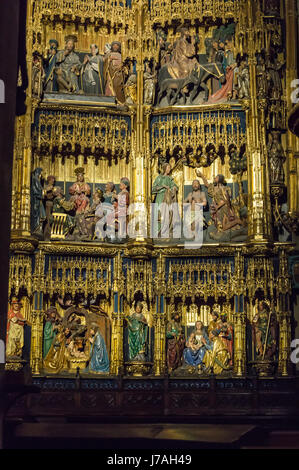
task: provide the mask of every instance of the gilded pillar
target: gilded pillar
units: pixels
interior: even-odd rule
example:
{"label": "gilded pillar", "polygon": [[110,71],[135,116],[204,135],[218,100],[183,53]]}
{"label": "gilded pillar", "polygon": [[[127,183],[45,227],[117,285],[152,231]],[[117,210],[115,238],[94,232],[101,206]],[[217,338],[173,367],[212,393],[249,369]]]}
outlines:
{"label": "gilded pillar", "polygon": [[137,42],[136,55],[137,89],[137,99],[136,110],[133,117],[132,134],[132,148],[133,170],[133,194],[132,201],[134,204],[134,210],[132,213],[136,222],[138,221],[138,225],[134,225],[133,229],[136,230],[134,243],[144,244],[149,236],[147,216],[146,212],[148,197],[148,173],[147,154],[148,150],[147,146],[149,142],[146,140],[148,119],[145,114],[146,109],[143,103],[143,99],[144,89],[143,85],[144,79],[144,62],[143,39],[147,10],[147,3],[143,0],[134,1],[135,15],[135,22],[137,34],[136,41]]}
{"label": "gilded pillar", "polygon": [[28,0],[27,13],[27,29],[28,33],[26,37],[26,44],[27,58],[26,56],[28,84],[26,92],[26,114],[17,117],[15,123],[15,136],[13,176],[12,205],[12,238],[25,238],[30,237],[31,233],[30,224],[30,190],[31,168],[31,134],[32,112],[32,89],[31,85],[32,81],[32,33],[33,29],[32,20],[32,2]]}
{"label": "gilded pillar", "polygon": [[271,218],[271,210],[269,186],[269,174],[268,165],[266,157],[266,140],[265,113],[266,101],[257,99],[256,49],[255,16],[258,7],[256,3],[250,0],[247,2],[248,24],[248,44],[250,44],[248,63],[249,65],[251,97],[250,98],[250,109],[247,113],[247,139],[248,161],[249,218],[248,236],[250,241],[254,243],[261,243],[269,241],[272,237]]}
{"label": "gilded pillar", "polygon": [[123,371],[124,365],[123,339],[124,335],[124,315],[121,294],[122,296],[122,264],[120,252],[118,252],[114,260],[113,267],[113,306],[112,321],[111,344],[111,348],[110,373],[117,375]]}
{"label": "gilded pillar", "polygon": [[[287,110],[289,114],[294,104],[292,101],[292,94],[295,90],[292,86],[292,82],[296,79],[298,79],[297,60],[298,48],[298,32],[297,13],[296,0],[286,0],[285,5],[286,38],[286,44],[285,48],[286,54],[286,90]],[[292,214],[299,212],[298,177],[298,168],[299,140],[289,129],[287,132],[287,153],[288,197],[289,212]]]}
{"label": "gilded pillar", "polygon": [[165,371],[165,344],[166,338],[165,331],[165,315],[158,306],[157,312],[153,316],[153,322],[155,334],[154,339],[155,337],[154,346],[154,374],[157,376],[163,375]]}
{"label": "gilded pillar", "polygon": [[31,316],[32,323],[31,324],[32,331],[31,332],[31,345],[30,366],[33,374],[38,375],[42,369],[43,353],[43,322],[44,314],[42,310],[38,309],[39,310],[33,310]]}
{"label": "gilded pillar", "polygon": [[157,271],[155,281],[155,288],[156,310],[155,314],[153,315],[154,323],[155,338],[154,345],[154,372],[156,376],[165,374],[166,362],[166,324],[167,320],[166,316],[165,299],[166,286],[165,285],[165,271],[166,273],[165,259],[160,252],[159,258],[157,260]]}
{"label": "gilded pillar", "polygon": [[123,369],[124,364],[123,353],[123,316],[120,312],[112,314],[112,325],[111,348],[111,361],[110,374],[118,375]]}
{"label": "gilded pillar", "polygon": [[291,351],[290,347],[291,341],[291,311],[285,312],[280,312],[278,316],[279,328],[279,347],[278,370],[281,376],[288,376],[290,369],[290,355]]}
{"label": "gilded pillar", "polygon": [[283,376],[288,376],[290,372],[291,336],[291,330],[292,314],[290,308],[290,298],[292,290],[291,287],[291,279],[288,270],[288,259],[285,250],[281,250],[279,254],[279,273],[277,281],[277,305],[278,313],[277,317],[279,328],[278,336],[279,340],[278,349],[279,347],[278,368],[279,373]]}
{"label": "gilded pillar", "polygon": [[45,275],[45,256],[42,250],[39,250],[35,257],[35,267],[33,277],[33,301],[31,319],[32,319],[31,342],[31,356],[30,361],[32,372],[38,375],[42,367],[43,355],[43,340],[44,306]]}
{"label": "gilded pillar", "polygon": [[244,313],[244,293],[245,289],[244,268],[244,257],[238,249],[235,259],[235,276],[236,282],[234,287],[235,297],[234,320],[234,359],[233,357],[234,370],[237,376],[241,377],[245,375],[246,371],[246,313]]}
{"label": "gilded pillar", "polygon": [[236,376],[241,377],[245,375],[246,369],[246,336],[245,332],[246,320],[246,314],[238,312],[234,314],[235,319],[234,322],[234,371]]}

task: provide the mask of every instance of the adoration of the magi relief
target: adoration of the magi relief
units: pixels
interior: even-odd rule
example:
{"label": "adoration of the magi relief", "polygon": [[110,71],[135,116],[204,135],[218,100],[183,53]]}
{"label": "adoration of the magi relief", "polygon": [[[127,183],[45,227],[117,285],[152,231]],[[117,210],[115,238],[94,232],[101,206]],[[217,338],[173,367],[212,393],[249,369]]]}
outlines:
{"label": "adoration of the magi relief", "polygon": [[189,377],[196,379],[213,375],[225,377],[291,375],[289,352],[293,313],[291,306],[292,287],[289,258],[296,230],[297,176],[293,169],[295,146],[285,123],[291,103],[285,92],[290,77],[283,39],[285,18],[279,1],[256,0],[178,1],[134,0],[126,2],[95,0],[32,0],[28,2],[26,63],[20,72],[18,85],[26,94],[26,112],[16,118],[14,158],[10,278],[7,335],[7,368],[18,370],[28,363],[36,376],[149,376]]}

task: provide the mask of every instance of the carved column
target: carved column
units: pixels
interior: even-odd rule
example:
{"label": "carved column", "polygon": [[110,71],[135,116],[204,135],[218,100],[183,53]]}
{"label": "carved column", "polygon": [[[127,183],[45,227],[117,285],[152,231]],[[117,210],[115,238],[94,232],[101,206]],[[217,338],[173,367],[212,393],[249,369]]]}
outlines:
{"label": "carved column", "polygon": [[154,323],[153,321],[155,334],[154,349],[154,374],[157,376],[163,375],[165,371],[165,314],[160,312],[153,315]]}
{"label": "carved column", "polygon": [[[292,88],[291,84],[293,80],[298,79],[297,61],[298,45],[298,26],[296,0],[285,0],[286,42],[285,51],[286,49],[286,88],[287,110],[289,114],[294,105],[291,95],[295,92],[295,88]],[[299,211],[298,178],[298,171],[299,141],[294,134],[293,135],[289,129],[287,132],[287,163],[288,185],[289,212],[293,214]],[[299,96],[297,92],[295,96]]]}
{"label": "carved column", "polygon": [[[135,246],[146,246],[150,243],[148,239],[149,235],[149,228],[147,214],[147,203],[150,196],[148,192],[149,190],[148,182],[149,178],[148,174],[150,166],[147,162],[149,148],[148,130],[149,120],[146,114],[148,106],[144,106],[143,101],[144,89],[143,85],[144,77],[144,60],[145,56],[143,39],[148,5],[145,0],[139,0],[134,3],[133,7],[135,10],[135,22],[137,33],[136,37],[137,45],[136,51],[137,91],[137,98],[136,111],[132,116],[133,120],[132,129],[132,147],[133,173],[133,181],[132,188],[133,196],[131,202],[134,202],[134,215],[135,221],[139,221],[139,226],[140,232],[136,234],[137,236],[133,242]],[[147,247],[143,252],[147,255]]]}
{"label": "carved column", "polygon": [[245,375],[246,369],[246,335],[245,331],[246,321],[246,314],[238,312],[234,314],[235,318],[234,323],[234,371],[237,377],[241,377]]}
{"label": "carved column", "polygon": [[35,267],[33,277],[33,303],[31,317],[32,321],[31,342],[31,353],[30,362],[33,374],[39,374],[41,367],[42,369],[43,353],[43,330],[44,308],[45,273],[45,256],[42,250],[39,250],[35,257]]}
{"label": "carved column", "polygon": [[124,333],[124,315],[121,300],[121,295],[123,294],[122,273],[122,262],[119,250],[114,260],[113,269],[113,305],[112,322],[111,345],[110,373],[117,375],[123,372],[124,366],[123,339]]}
{"label": "carved column", "polygon": [[15,123],[15,135],[13,181],[13,190],[12,232],[12,238],[17,239],[27,239],[31,236],[30,217],[30,191],[31,169],[31,134],[32,112],[32,35],[33,28],[32,21],[32,1],[27,1],[27,21],[26,52],[27,78],[22,73],[22,80],[24,83],[19,84],[22,90],[27,84],[26,97],[26,113],[17,117]]}
{"label": "carved column", "polygon": [[116,375],[117,375],[123,371],[124,364],[123,353],[123,315],[120,313],[112,313],[112,324],[111,347],[111,362],[110,373]]}
{"label": "carved column", "polygon": [[235,280],[234,287],[235,297],[234,320],[234,356],[233,360],[234,366],[234,371],[237,376],[241,376],[245,375],[246,369],[246,314],[244,311],[244,295],[245,289],[244,266],[244,257],[241,253],[241,249],[238,249],[235,258]]}
{"label": "carved column", "polygon": [[291,351],[290,347],[291,341],[291,327],[290,329],[291,321],[291,312],[281,312],[278,314],[279,330],[279,351],[278,368],[278,372],[283,376],[288,376],[290,368],[290,355]]}
{"label": "carved column", "polygon": [[291,334],[292,313],[290,310],[290,298],[292,290],[291,285],[291,279],[288,270],[288,259],[285,250],[282,250],[279,254],[279,273],[277,281],[277,299],[278,313],[277,318],[279,326],[278,339],[279,337],[279,345],[278,372],[283,376],[288,376],[290,372]]}
{"label": "carved column", "polygon": [[33,374],[37,375],[39,374],[43,364],[43,349],[42,351],[43,343],[43,322],[44,314],[42,310],[38,309],[33,311],[31,315],[32,323],[31,328],[32,326],[31,337],[31,346],[30,363],[31,369]]}
{"label": "carved column", "polygon": [[250,99],[250,109],[247,113],[247,143],[248,157],[249,213],[249,230],[248,235],[250,240],[254,243],[261,243],[269,241],[272,237],[271,218],[271,208],[269,192],[269,175],[266,157],[265,101],[257,99],[256,52],[257,35],[255,31],[255,17],[258,5],[255,1],[249,0],[247,4],[248,23],[247,24],[247,39],[250,46],[248,62],[249,66],[251,94]]}

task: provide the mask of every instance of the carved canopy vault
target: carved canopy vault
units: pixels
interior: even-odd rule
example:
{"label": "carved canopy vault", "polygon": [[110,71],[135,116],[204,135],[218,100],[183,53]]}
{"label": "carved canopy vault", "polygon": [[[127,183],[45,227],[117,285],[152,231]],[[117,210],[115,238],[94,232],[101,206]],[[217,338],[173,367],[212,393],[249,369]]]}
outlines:
{"label": "carved canopy vault", "polygon": [[[88,379],[127,376],[189,378],[198,383],[216,375],[228,380],[257,374],[261,377],[293,375],[290,354],[293,291],[289,262],[296,225],[298,193],[296,157],[298,143],[286,127],[286,117],[292,106],[289,90],[295,68],[295,56],[286,53],[286,45],[295,34],[295,22],[285,14],[292,1],[284,2],[251,0],[122,1],[94,0],[29,0],[27,14],[26,63],[17,83],[26,93],[26,113],[16,118],[15,132],[8,328],[9,353],[6,366],[17,371],[28,361],[37,380],[45,376],[71,378],[77,373]],[[195,215],[199,206],[201,217]]]}

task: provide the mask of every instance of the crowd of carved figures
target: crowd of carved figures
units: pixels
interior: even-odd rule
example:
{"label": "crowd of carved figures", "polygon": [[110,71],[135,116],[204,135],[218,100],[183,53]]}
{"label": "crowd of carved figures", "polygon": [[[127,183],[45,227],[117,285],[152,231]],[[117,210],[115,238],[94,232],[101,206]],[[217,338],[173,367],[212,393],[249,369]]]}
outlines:
{"label": "crowd of carved figures", "polygon": [[[160,49],[160,62],[158,68],[158,90],[157,105],[161,104],[162,98],[166,95],[168,105],[181,104],[186,104],[188,98],[188,104],[196,104],[205,102],[213,104],[232,100],[249,98],[249,71],[246,54],[240,54],[234,55],[233,48],[233,39],[235,28],[234,24],[217,28],[213,32],[213,36],[205,39],[206,54],[198,54],[201,45],[198,35],[192,36],[187,27],[179,27],[180,37],[173,43],[168,42],[166,33],[161,29],[157,32]],[[203,97],[197,101],[199,92],[203,90]]]}
{"label": "crowd of carved figures", "polygon": [[[82,373],[91,373],[108,374],[110,370],[111,321],[107,313],[93,302],[86,302],[80,294],[74,302],[68,293],[64,298],[58,296],[55,303],[43,313],[42,352],[42,371],[47,374],[76,373],[78,366]],[[195,320],[194,324],[182,325],[182,315],[176,310],[165,324],[165,366],[168,374],[183,375],[232,374],[234,362],[234,326],[226,314],[212,308],[209,321],[205,326],[202,320]],[[150,331],[155,335],[150,318],[144,314],[144,302],[136,301],[133,305],[129,314],[124,316],[124,348],[123,353],[126,364],[142,365],[150,363],[153,357],[152,344],[150,340]],[[274,361],[277,354],[277,323],[275,313],[271,310],[267,301],[260,300],[256,304],[256,312],[249,326],[247,342],[251,343],[251,361]],[[16,360],[23,357],[25,317],[22,313],[22,303],[13,296],[8,314],[7,333],[7,359]]]}
{"label": "crowd of carved figures", "polygon": [[91,241],[95,239],[102,240],[106,237],[112,242],[117,237],[118,241],[127,237],[126,229],[127,211],[130,201],[130,180],[125,177],[121,178],[118,193],[113,182],[106,183],[103,191],[99,186],[93,193],[90,185],[84,179],[84,168],[80,167],[75,170],[77,181],[70,186],[68,200],[60,186],[56,185],[56,180],[54,176],[48,176],[44,185],[42,178],[42,169],[38,168],[33,171],[31,186],[31,224],[32,232],[37,238],[47,240],[54,238],[59,238],[71,241]]}
{"label": "crowd of carved figures", "polygon": [[[63,193],[62,187],[57,185],[55,177],[51,175],[43,181],[42,168],[37,168],[32,172],[31,191],[31,226],[32,232],[37,238],[46,240],[65,239],[69,241],[125,241],[128,236],[127,230],[129,218],[130,190],[130,180],[125,177],[121,178],[118,193],[113,182],[106,183],[104,188],[97,187],[93,193],[90,185],[84,179],[84,168],[80,167],[75,170],[77,181],[70,186],[68,200]],[[203,231],[203,241],[243,241],[247,235],[247,209],[242,193],[232,201],[231,190],[226,183],[223,175],[217,175],[211,184],[198,169],[197,176],[202,179],[207,192],[205,192],[198,179],[193,180],[191,191],[183,201],[188,206],[182,218],[178,203],[178,194],[179,188],[171,174],[172,170],[171,165],[166,162],[162,164],[159,176],[153,181],[152,194],[156,214],[151,215],[156,222],[153,233],[153,238],[162,239],[169,238],[171,233],[173,239],[180,239],[182,235],[182,221],[185,225],[184,234],[186,239],[193,239],[199,231]],[[211,219],[207,221],[204,213],[208,208],[208,195],[212,200],[209,208]],[[195,216],[201,206],[203,210],[199,217]]]}
{"label": "crowd of carved figures", "polygon": [[[19,118],[16,133],[13,207],[13,237],[7,332],[7,357],[13,362],[29,361],[35,374],[59,375],[79,373],[188,376],[197,377],[213,374],[231,377],[254,373],[266,376],[276,373],[287,376],[292,311],[288,302],[281,301],[292,294],[288,264],[290,233],[299,223],[288,210],[287,174],[293,177],[287,164],[286,105],[285,89],[288,70],[282,43],[283,20],[279,16],[279,1],[271,1],[155,2],[85,2],[79,15],[79,2],[66,2],[75,8],[64,12],[65,2],[55,0],[58,14],[51,15],[49,2],[34,2],[34,13],[30,18],[27,65],[31,83],[28,91],[28,114]],[[127,228],[133,217],[131,203],[144,204],[145,225],[154,231],[135,240]],[[201,233],[204,247],[184,248]],[[23,220],[24,207],[31,220]],[[258,13],[253,15],[253,2]],[[28,191],[30,174],[30,202]]]}
{"label": "crowd of carved figures", "polygon": [[[196,104],[204,102],[219,103],[232,100],[249,98],[249,70],[246,54],[235,54],[233,42],[235,27],[234,23],[214,29],[212,37],[206,37],[204,45],[200,43],[198,35],[192,36],[187,26],[176,29],[179,36],[173,43],[168,41],[166,32],[160,27],[156,33],[156,40],[159,51],[159,62],[146,60],[144,64],[144,105],[160,105],[164,96],[166,96],[166,105],[183,104]],[[75,52],[77,38],[74,34],[65,37],[65,48],[60,51],[57,39],[49,40],[49,48],[44,58],[40,53],[35,52],[33,57],[32,92],[34,97],[41,99],[44,93],[81,94],[93,96],[115,97],[119,105],[131,105],[136,103],[137,76],[134,61],[123,59],[121,51],[121,43],[117,41],[105,44],[104,50],[100,53],[99,48],[95,43],[90,46],[90,54],[79,53]],[[206,54],[199,54],[199,49],[205,47]],[[203,96],[198,96],[201,91]]]}
{"label": "crowd of carved figures", "polygon": [[[157,63],[154,59],[145,61],[143,73],[143,104],[155,106],[217,104],[250,99],[250,80],[247,53],[237,53],[234,42],[236,23],[228,23],[210,30],[204,37],[190,32],[190,27],[180,26],[175,29],[175,41],[168,40],[167,30],[159,27],[155,32],[159,56]],[[118,105],[131,105],[136,103],[137,84],[136,63],[121,56],[121,42],[106,43],[102,52],[95,43],[90,46],[90,54],[76,52],[77,36],[70,35],[65,38],[65,48],[61,51],[57,40],[50,40],[46,58],[36,53],[33,60],[33,95],[41,99],[44,93],[58,93],[61,99],[67,95],[78,95],[114,97]],[[67,200],[59,187],[50,189],[41,203],[39,195],[34,196],[35,188],[32,184],[32,229],[35,234],[36,230],[43,231],[44,240],[62,237],[71,240],[114,239],[119,227],[103,207],[107,201],[106,192],[102,195],[100,190],[96,190],[92,196],[92,204],[83,204],[81,209],[77,209],[75,199],[79,194]],[[280,205],[285,197],[284,184],[284,170],[285,156],[281,141],[282,128],[280,104],[282,99],[282,81],[284,64],[274,46],[267,48],[256,55],[257,97],[261,100],[267,100],[268,108],[265,116],[268,128],[267,145],[272,193],[275,199],[274,220],[276,225],[291,230],[290,225],[286,223],[287,215],[280,213]],[[210,212],[211,222],[204,221],[204,241],[244,241],[247,234],[246,221],[247,207],[243,194],[232,203],[229,188],[225,185],[223,175],[218,175],[215,179],[218,190],[206,181],[203,181],[212,200],[211,204],[203,203],[204,213]],[[172,169],[167,167],[166,162],[152,188],[153,198],[157,205],[166,208],[161,203],[172,204],[177,202],[179,189],[175,180],[170,175]],[[231,144],[229,150],[229,168],[232,175],[241,174],[247,170],[247,152]],[[185,165],[198,168],[200,179],[202,174],[199,166],[208,167],[220,156],[214,149],[202,150],[201,156],[185,155]],[[56,232],[51,235],[50,218],[54,222],[50,212],[68,214],[63,219],[64,228],[56,227]],[[162,222],[168,218],[159,210],[158,236],[164,237],[166,228]],[[181,223],[182,214],[174,210],[172,216],[172,230]],[[91,201],[90,187],[86,182],[81,197]],[[108,230],[103,238],[101,228],[103,217],[109,220],[104,225]],[[194,230],[194,207],[187,216]],[[129,206],[129,182],[125,181],[127,202],[123,206]],[[161,179],[166,181],[165,189],[156,185]],[[120,229],[118,239],[125,239],[127,234]],[[197,200],[189,197],[187,201],[194,205]],[[39,180],[37,172],[32,180]],[[46,221],[41,229],[40,220]],[[109,236],[109,226],[113,230]],[[193,185],[198,186],[198,182],[194,181]],[[239,192],[243,193],[240,183]]]}
{"label": "crowd of carved figures", "polygon": [[81,62],[79,55],[75,50],[77,39],[76,35],[70,35],[65,38],[65,48],[60,51],[58,41],[54,39],[50,40],[46,57],[42,57],[39,53],[34,53],[32,78],[33,82],[32,88],[33,96],[41,98],[43,93],[82,94],[94,96],[100,96],[115,97],[119,105],[132,104],[136,101],[136,75],[132,71],[132,64],[127,63],[123,63],[122,59],[120,42],[116,41],[106,44],[102,55],[98,47],[95,43],[90,46],[90,54],[85,54]]}

